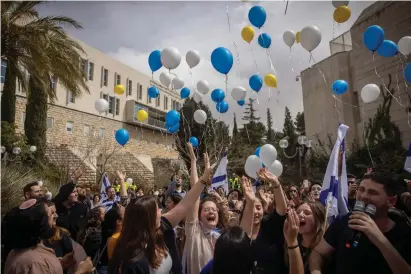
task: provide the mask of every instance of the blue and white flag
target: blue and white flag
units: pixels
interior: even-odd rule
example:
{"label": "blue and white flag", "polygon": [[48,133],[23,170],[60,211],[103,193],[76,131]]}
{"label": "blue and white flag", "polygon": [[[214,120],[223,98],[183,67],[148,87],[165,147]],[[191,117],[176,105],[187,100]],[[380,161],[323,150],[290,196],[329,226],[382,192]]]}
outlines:
{"label": "blue and white flag", "polygon": [[[320,200],[327,208],[327,217],[329,225],[338,215],[344,215],[349,212],[347,204],[348,200],[348,184],[344,146],[344,139],[349,128],[348,126],[341,124],[338,129],[337,139],[332,151],[327,167],[320,196]],[[339,170],[339,156],[341,150],[342,156],[342,164],[341,179],[338,178]]]}
{"label": "blue and white flag", "polygon": [[409,172],[411,173],[411,142],[410,142],[408,151],[406,156],[406,160],[404,165],[404,169]]}
{"label": "blue and white flag", "polygon": [[229,188],[228,184],[227,171],[227,167],[228,161],[227,157],[227,153],[226,151],[223,155],[223,156],[213,177],[212,182],[212,187],[215,188],[222,186],[226,194],[228,194],[228,190]]}
{"label": "blue and white flag", "polygon": [[109,186],[111,186],[111,184],[108,179],[107,173],[105,173],[102,178],[101,190],[100,191],[101,200],[103,200],[103,198],[107,198],[106,188]]}

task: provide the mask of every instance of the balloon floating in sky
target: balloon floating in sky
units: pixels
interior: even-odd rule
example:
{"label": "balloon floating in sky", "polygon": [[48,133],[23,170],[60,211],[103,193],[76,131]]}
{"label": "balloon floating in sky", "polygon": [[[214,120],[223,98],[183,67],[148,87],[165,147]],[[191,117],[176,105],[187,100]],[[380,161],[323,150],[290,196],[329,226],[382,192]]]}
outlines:
{"label": "balloon floating in sky", "polygon": [[213,66],[216,70],[222,74],[227,75],[231,69],[233,65],[233,56],[231,52],[226,48],[222,47],[219,47],[214,50],[211,55],[211,62]]}
{"label": "balloon floating in sky", "polygon": [[168,132],[172,134],[178,132],[179,130],[179,123],[176,124],[172,126],[170,126],[167,128]]}
{"label": "balloon floating in sky", "polygon": [[364,31],[363,38],[363,42],[366,47],[371,51],[376,51],[381,44],[383,43],[384,39],[384,31],[381,27],[377,25],[374,25],[369,27]]}
{"label": "balloon floating in sky", "polygon": [[122,95],[125,91],[125,87],[122,85],[116,85],[114,89],[114,93],[119,94],[117,95]]}
{"label": "balloon floating in sky", "polygon": [[268,74],[264,77],[264,81],[267,86],[272,88],[276,88],[277,86],[277,82],[276,75],[275,77],[272,73]]}
{"label": "balloon floating in sky", "polygon": [[333,83],[332,88],[332,92],[337,95],[341,95],[347,92],[348,88],[348,83],[346,81],[342,80],[337,80]]}
{"label": "balloon floating in sky", "polygon": [[127,130],[123,129],[118,129],[115,134],[115,138],[117,142],[118,143],[123,146],[129,141],[129,134]]}
{"label": "balloon floating in sky", "polygon": [[254,36],[255,33],[253,28],[251,26],[247,26],[242,29],[241,35],[244,41],[247,41],[245,42],[249,43],[253,40]]}
{"label": "balloon floating in sky", "polygon": [[151,52],[148,59],[149,66],[152,72],[154,72],[158,70],[162,67],[161,58],[161,51],[157,50],[156,50],[152,52]]}
{"label": "balloon floating in sky", "polygon": [[296,36],[294,32],[290,30],[285,32],[284,32],[283,36],[283,40],[287,46],[291,48],[292,47],[296,40]]}
{"label": "balloon floating in sky", "polygon": [[301,32],[300,37],[300,42],[303,48],[310,52],[316,48],[320,44],[322,37],[322,36],[321,32],[319,28],[313,25],[314,26],[308,26],[304,28]]}
{"label": "balloon floating in sky", "polygon": [[401,38],[398,43],[398,49],[404,56],[408,56],[411,52],[411,36],[405,36]]}
{"label": "balloon floating in sky", "polygon": [[146,110],[142,109],[141,109],[136,113],[136,117],[138,121],[142,122],[148,119],[148,114]]}
{"label": "balloon floating in sky", "polygon": [[197,84],[196,86],[198,91],[202,94],[204,94],[204,95],[208,93],[210,89],[210,87],[209,83],[205,80],[200,80]]}
{"label": "balloon floating in sky", "polygon": [[266,33],[262,33],[258,38],[258,42],[261,47],[265,48],[269,48],[271,44],[271,37]]}
{"label": "balloon floating in sky", "polygon": [[181,116],[179,112],[175,110],[169,110],[171,111],[167,112],[165,119],[167,125],[169,126],[173,126],[177,124],[179,124]]}
{"label": "balloon floating in sky", "polygon": [[180,65],[181,61],[181,55],[177,48],[169,47],[171,48],[165,48],[161,53],[161,62],[164,67],[170,70],[173,69],[177,68]]}
{"label": "balloon floating in sky", "polygon": [[377,100],[380,94],[380,89],[378,85],[374,84],[368,84],[364,86],[361,91],[361,97],[364,103],[369,103],[374,101]]}
{"label": "balloon floating in sky", "polygon": [[378,47],[377,52],[380,56],[385,57],[391,57],[395,56],[398,52],[398,47],[393,41],[389,40],[384,40],[380,46]]}
{"label": "balloon floating in sky", "polygon": [[264,24],[266,20],[266,12],[264,8],[260,6],[254,6],[249,10],[248,17],[249,20],[252,25],[258,28],[261,28]]}
{"label": "balloon floating in sky", "polygon": [[257,92],[259,92],[262,87],[263,83],[263,82],[262,78],[258,75],[256,74],[252,76],[251,76],[249,80],[249,84],[252,89]]}
{"label": "balloon floating in sky", "polygon": [[211,99],[216,103],[218,103],[224,100],[225,96],[225,94],[223,90],[221,89],[214,89],[212,93],[211,94]]}
{"label": "balloon floating in sky", "polygon": [[411,63],[408,63],[405,68],[404,71],[404,76],[406,80],[410,83],[411,83]]}
{"label": "balloon floating in sky", "polygon": [[256,152],[255,150],[255,155],[259,157],[260,155],[260,153],[261,147],[257,147]]}
{"label": "balloon floating in sky", "polygon": [[245,100],[240,100],[236,102],[239,104],[237,105],[244,106],[245,102]]}
{"label": "balloon floating in sky", "polygon": [[298,31],[296,34],[296,43],[300,43],[300,39],[301,31]]}
{"label": "balloon floating in sky", "polygon": [[193,115],[195,121],[200,124],[205,124],[206,120],[207,120],[207,116],[206,112],[200,109],[199,109],[195,111]]}
{"label": "balloon floating in sky", "polygon": [[216,109],[219,113],[226,113],[228,111],[229,107],[228,103],[226,101],[222,101],[218,103],[217,102]]}
{"label": "balloon floating in sky", "polygon": [[160,92],[157,88],[158,87],[152,86],[149,88],[148,89],[148,96],[151,98],[157,98],[159,96]]}
{"label": "balloon floating in sky", "polygon": [[192,68],[198,65],[201,59],[200,56],[199,52],[195,50],[191,50],[187,52],[186,57],[186,61],[190,68]]}
{"label": "balloon floating in sky", "polygon": [[172,79],[171,75],[170,74],[166,72],[162,72],[159,77],[159,79],[162,85],[163,85],[168,88],[170,86]]}
{"label": "balloon floating in sky", "polygon": [[109,108],[109,102],[108,104],[107,100],[101,98],[101,99],[96,100],[95,104],[95,108],[99,113],[100,114],[104,112],[107,112]]}
{"label": "balloon floating in sky", "polygon": [[183,99],[185,99],[189,97],[190,95],[190,89],[186,87],[185,87],[181,89],[180,93],[180,97]]}
{"label": "balloon floating in sky", "polygon": [[184,85],[184,80],[180,77],[177,76],[177,77],[173,79],[171,83],[174,90],[178,90],[182,88]]}
{"label": "balloon floating in sky", "polygon": [[337,23],[342,23],[347,22],[351,15],[351,11],[349,7],[344,5],[343,5],[339,7],[334,11],[333,17],[334,19]]}
{"label": "balloon floating in sky", "polygon": [[194,147],[198,147],[199,142],[197,138],[192,136],[193,137],[190,137],[189,141],[192,145]]}
{"label": "balloon floating in sky", "polygon": [[238,87],[234,87],[231,93],[232,96],[235,101],[239,101],[244,100],[244,99],[246,96],[246,89],[240,86],[236,86]]}

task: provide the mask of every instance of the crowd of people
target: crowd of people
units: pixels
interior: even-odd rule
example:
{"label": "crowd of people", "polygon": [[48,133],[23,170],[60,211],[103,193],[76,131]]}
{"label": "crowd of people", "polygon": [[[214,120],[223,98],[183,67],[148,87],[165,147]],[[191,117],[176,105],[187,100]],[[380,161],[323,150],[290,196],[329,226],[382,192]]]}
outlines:
{"label": "crowd of people", "polygon": [[[295,185],[283,186],[277,177],[264,168],[257,173],[260,184],[256,188],[249,178],[243,176],[239,180],[240,188],[234,187],[227,194],[223,187],[212,188],[212,169],[207,154],[204,155],[204,169],[200,177],[197,168],[197,159],[192,146],[188,144],[191,163],[189,188],[184,190],[181,178],[174,176],[172,184],[167,188],[154,189],[145,195],[142,189],[128,187],[124,173],[116,171],[116,183],[106,188],[104,197],[99,194],[93,195],[89,189],[79,188],[75,183],[80,174],[76,173],[73,181],[62,186],[55,198],[43,194],[41,187],[37,182],[27,184],[23,190],[25,201],[5,215],[2,222],[2,272],[7,274],[32,273],[165,274],[221,274],[225,273],[248,274],[293,274],[322,273],[351,274],[382,273],[411,274],[411,223],[409,219],[410,181],[406,192],[401,188],[403,184],[394,180],[391,176],[373,172],[366,174],[358,180],[352,175],[348,175],[349,189],[347,204],[351,212],[332,221],[327,218],[327,209],[319,201],[322,186],[305,181],[299,186]],[[361,202],[376,209],[372,215],[358,209]]]}

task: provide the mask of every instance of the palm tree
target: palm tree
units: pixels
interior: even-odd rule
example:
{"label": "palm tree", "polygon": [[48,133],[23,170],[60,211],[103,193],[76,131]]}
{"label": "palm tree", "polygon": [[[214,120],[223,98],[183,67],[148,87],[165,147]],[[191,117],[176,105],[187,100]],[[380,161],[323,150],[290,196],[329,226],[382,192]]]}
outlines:
{"label": "palm tree", "polygon": [[[29,144],[37,146],[36,156],[39,160],[43,159],[46,145],[46,128],[48,101],[53,101],[56,97],[55,88],[52,84],[51,78],[55,78],[54,85],[58,82],[66,89],[72,92],[73,96],[78,96],[83,92],[89,92],[81,65],[81,55],[85,53],[80,45],[67,35],[63,27],[73,27],[81,30],[81,25],[73,19],[66,17],[52,16],[40,17],[35,10],[35,6],[43,2],[2,2],[2,26],[3,20],[8,23],[8,31],[6,39],[9,54],[3,56],[8,62],[9,79],[14,79],[14,83],[18,82],[27,92],[26,118],[24,128]],[[7,98],[6,102],[14,100],[14,104],[9,105],[9,111],[15,112],[15,86],[9,83],[10,90],[7,94],[10,98],[12,94],[14,99]],[[28,82],[23,70],[27,71],[30,76]],[[2,115],[3,111],[3,96],[2,101]],[[19,18],[19,20],[12,19]]]}

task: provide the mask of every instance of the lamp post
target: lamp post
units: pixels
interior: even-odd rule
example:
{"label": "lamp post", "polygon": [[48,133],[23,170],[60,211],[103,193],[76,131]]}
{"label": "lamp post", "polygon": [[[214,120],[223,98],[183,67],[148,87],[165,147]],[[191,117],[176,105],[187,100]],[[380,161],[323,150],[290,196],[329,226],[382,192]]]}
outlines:
{"label": "lamp post", "polygon": [[[1,146],[1,154],[4,155],[3,158],[4,163],[6,164],[9,162],[14,162],[21,159],[21,155],[22,149],[19,147],[14,147],[12,150],[12,154],[16,156],[15,157],[14,159],[9,159],[10,155],[9,151],[8,153],[4,146]],[[36,146],[30,146],[29,148],[30,156],[33,157],[32,153],[36,152],[37,148]]]}
{"label": "lamp post", "polygon": [[296,150],[294,154],[292,155],[288,155],[285,151],[285,150],[289,145],[288,138],[290,137],[285,137],[279,141],[279,145],[285,157],[289,159],[296,158],[294,157],[298,156],[300,167],[300,175],[302,178],[302,159],[304,155],[304,153],[305,147],[310,150],[312,147],[312,140],[307,139],[307,137],[303,135],[300,135],[297,140],[298,144],[297,146],[296,144]]}

